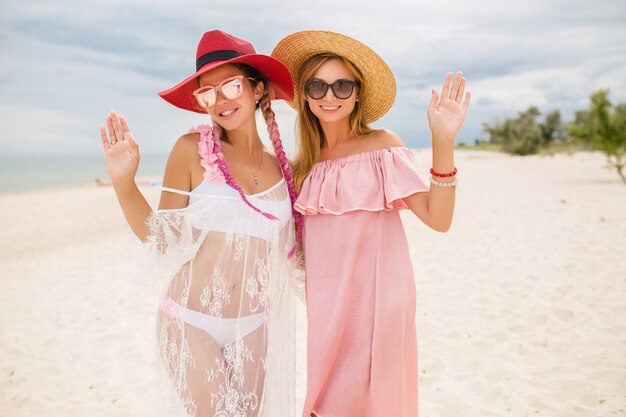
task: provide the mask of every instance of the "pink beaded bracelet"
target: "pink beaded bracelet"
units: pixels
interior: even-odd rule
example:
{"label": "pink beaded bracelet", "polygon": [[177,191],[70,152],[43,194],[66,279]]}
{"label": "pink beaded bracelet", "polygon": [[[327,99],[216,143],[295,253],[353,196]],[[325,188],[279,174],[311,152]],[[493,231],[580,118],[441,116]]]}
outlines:
{"label": "pink beaded bracelet", "polygon": [[457,174],[457,169],[455,166],[454,169],[451,173],[448,173],[444,174],[438,173],[432,168],[431,167],[430,172],[433,176],[438,177],[443,177],[441,178],[449,177],[453,176]]}

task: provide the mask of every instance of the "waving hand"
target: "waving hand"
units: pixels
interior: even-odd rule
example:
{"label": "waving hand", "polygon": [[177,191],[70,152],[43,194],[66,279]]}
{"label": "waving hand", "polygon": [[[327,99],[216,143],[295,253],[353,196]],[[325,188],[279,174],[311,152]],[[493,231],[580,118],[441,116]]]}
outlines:
{"label": "waving hand", "polygon": [[100,131],[105,157],[106,166],[110,180],[113,185],[134,180],[138,168],[139,160],[139,149],[129,128],[127,121],[121,114],[119,117],[115,111],[111,111],[106,118],[106,127],[101,124]]}
{"label": "waving hand", "polygon": [[461,72],[457,72],[452,80],[453,73],[449,72],[445,77],[442,89],[441,97],[436,89],[434,89],[428,109],[427,113],[429,125],[433,136],[433,141],[441,140],[454,142],[455,138],[463,123],[470,103],[471,95],[469,91],[465,94],[466,81]]}

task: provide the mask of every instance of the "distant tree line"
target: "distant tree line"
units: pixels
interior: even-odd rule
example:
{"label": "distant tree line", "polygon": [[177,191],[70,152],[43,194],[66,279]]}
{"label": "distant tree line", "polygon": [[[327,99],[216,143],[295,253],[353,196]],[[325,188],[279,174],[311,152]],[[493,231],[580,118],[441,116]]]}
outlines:
{"label": "distant tree line", "polygon": [[484,123],[483,128],[490,138],[486,141],[477,140],[475,145],[489,144],[506,152],[519,155],[527,155],[534,154],[547,150],[557,150],[561,148],[573,148],[602,151],[607,157],[609,166],[615,169],[625,184],[626,178],[624,170],[626,163],[626,102],[613,106],[608,97],[609,90],[599,90],[590,95],[590,108],[576,112],[574,120],[566,123],[562,121],[560,111],[556,110],[546,114],[544,118],[540,120],[541,113],[536,106],[529,107],[526,111],[520,112],[516,118],[507,118],[501,123],[491,125]]}

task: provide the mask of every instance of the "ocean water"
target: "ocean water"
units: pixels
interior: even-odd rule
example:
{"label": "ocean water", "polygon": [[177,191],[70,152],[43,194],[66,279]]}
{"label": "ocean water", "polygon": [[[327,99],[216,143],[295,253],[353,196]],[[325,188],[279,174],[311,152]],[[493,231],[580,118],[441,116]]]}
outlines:
{"label": "ocean water", "polygon": [[[0,193],[39,189],[69,185],[94,183],[97,178],[108,180],[103,155],[69,156],[23,156],[0,156]],[[167,158],[167,154],[142,154],[137,177],[147,177],[162,178]]]}

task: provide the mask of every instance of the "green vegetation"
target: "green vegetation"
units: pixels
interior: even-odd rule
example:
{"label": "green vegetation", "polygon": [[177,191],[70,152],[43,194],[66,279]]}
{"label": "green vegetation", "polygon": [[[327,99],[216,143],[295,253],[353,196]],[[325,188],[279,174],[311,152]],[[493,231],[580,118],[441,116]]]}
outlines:
{"label": "green vegetation", "polygon": [[559,151],[573,152],[579,150],[599,150],[606,155],[609,167],[615,169],[625,184],[626,182],[625,170],[626,164],[626,102],[613,106],[608,98],[608,90],[598,90],[590,96],[591,101],[589,109],[577,111],[573,121],[566,123],[562,122],[559,109],[548,113],[540,120],[541,113],[537,107],[533,106],[518,114],[517,118],[505,119],[502,123],[491,125],[483,123],[484,131],[490,135],[487,141],[476,140],[476,149],[498,150],[518,155],[526,155],[544,153],[550,154]]}
{"label": "green vegetation", "polygon": [[608,90],[600,90],[591,95],[591,105],[589,110],[576,112],[576,120],[569,125],[569,135],[582,142],[587,143],[603,152],[607,157],[608,165],[616,170],[622,181],[626,183],[624,168],[626,164],[626,102],[613,107],[608,98]]}

